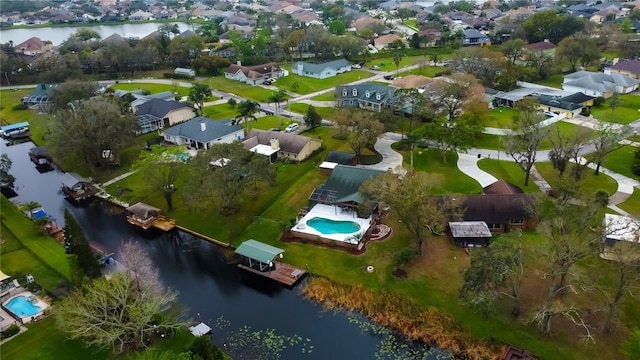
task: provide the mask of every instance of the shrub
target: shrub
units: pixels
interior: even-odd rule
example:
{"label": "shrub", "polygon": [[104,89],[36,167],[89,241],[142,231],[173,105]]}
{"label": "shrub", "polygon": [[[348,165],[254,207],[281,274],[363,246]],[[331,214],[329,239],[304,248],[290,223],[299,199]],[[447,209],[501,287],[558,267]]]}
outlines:
{"label": "shrub", "polygon": [[640,329],[635,329],[628,339],[623,343],[621,351],[627,359],[636,359],[640,358]]}
{"label": "shrub", "polygon": [[191,351],[193,358],[197,359],[208,360],[223,360],[223,355],[221,350],[212,344],[208,335],[203,335],[195,338],[189,349]]}
{"label": "shrub", "polygon": [[13,107],[13,110],[27,110],[29,108],[27,104],[23,103],[16,105]]}
{"label": "shrub", "polygon": [[184,74],[168,73],[163,73],[164,78],[175,79],[192,79],[192,77],[188,75]]}
{"label": "shrub", "polygon": [[233,98],[230,98],[227,103],[228,104],[230,108],[235,108],[236,104],[237,106],[237,101]]}
{"label": "shrub", "polygon": [[410,248],[406,248],[394,254],[393,259],[393,264],[397,267],[401,267],[405,265],[410,263],[414,259],[416,255],[414,250]]}
{"label": "shrub", "polygon": [[602,97],[598,97],[594,99],[594,105],[595,107],[599,107],[604,103],[605,99]]}
{"label": "shrub", "polygon": [[12,324],[5,330],[1,332],[1,336],[0,337],[3,339],[9,338],[19,333],[20,329],[16,324]]}
{"label": "shrub", "polygon": [[588,107],[584,107],[581,111],[580,115],[585,116],[590,116],[591,112],[590,113],[590,108]]}
{"label": "shrub", "polygon": [[640,150],[636,150],[635,152],[635,156],[634,161],[632,165],[632,172],[636,175],[640,176]]}
{"label": "shrub", "polygon": [[595,192],[594,196],[594,200],[596,204],[602,207],[606,207],[608,205],[609,199],[609,195],[606,191],[602,190],[599,190]]}

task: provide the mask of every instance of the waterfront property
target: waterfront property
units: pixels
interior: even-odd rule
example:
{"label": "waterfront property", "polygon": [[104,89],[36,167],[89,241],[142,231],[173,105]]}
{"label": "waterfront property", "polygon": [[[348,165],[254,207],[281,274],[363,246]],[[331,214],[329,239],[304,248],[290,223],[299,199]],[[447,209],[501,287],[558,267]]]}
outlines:
{"label": "waterfront property", "polygon": [[126,208],[127,215],[126,220],[131,224],[146,230],[152,227],[165,231],[168,231],[176,227],[174,219],[167,220],[163,215],[160,215],[160,209],[154,207],[140,202]]}
{"label": "waterfront property", "polygon": [[216,120],[204,117],[197,117],[164,130],[163,136],[166,141],[179,145],[186,145],[188,148],[197,150],[204,149],[209,149],[212,145],[217,144],[230,143],[236,141],[241,141],[244,137],[244,130],[241,125],[233,124],[232,119]]}
{"label": "waterfront property", "polygon": [[37,172],[43,173],[54,170],[53,162],[49,152],[47,148],[43,146],[37,146],[30,149],[29,154],[30,159],[36,166]]}
{"label": "waterfront property", "polygon": [[22,100],[23,104],[35,109],[41,111],[47,110],[50,104],[51,94],[52,89],[58,86],[58,84],[38,84],[34,89],[29,96],[23,98]]}
{"label": "waterfront property", "polygon": [[98,257],[98,260],[101,265],[108,264],[112,261],[114,253],[109,250],[101,244],[95,241],[88,241],[88,243],[94,256]]}
{"label": "waterfront property", "polygon": [[30,137],[29,124],[28,122],[22,122],[0,127],[0,136],[10,139],[15,139],[28,138]]}
{"label": "waterfront property", "polygon": [[297,223],[291,230],[293,236],[309,240],[316,240],[320,239],[324,244],[334,240],[338,246],[339,245],[350,248],[360,248],[366,239],[365,235],[369,233],[372,227],[374,221],[372,216],[362,217],[358,216],[357,210],[351,207],[333,205],[317,204],[310,209]]}
{"label": "waterfront property", "polygon": [[262,276],[267,277],[287,285],[292,286],[306,274],[306,271],[295,267],[277,260],[283,258],[284,250],[272,246],[252,239],[242,242],[242,244],[234,252],[241,256],[242,262],[237,266],[240,268]]}
{"label": "waterfront property", "polygon": [[75,173],[65,173],[61,176],[62,188],[63,192],[67,198],[78,202],[90,199],[101,190],[97,187],[90,181],[86,179]]}
{"label": "waterfront property", "polygon": [[320,173],[324,175],[330,175],[335,167],[338,165],[348,165],[353,166],[357,165],[358,158],[354,153],[350,153],[335,151],[329,151],[323,162],[319,165],[320,169]]}

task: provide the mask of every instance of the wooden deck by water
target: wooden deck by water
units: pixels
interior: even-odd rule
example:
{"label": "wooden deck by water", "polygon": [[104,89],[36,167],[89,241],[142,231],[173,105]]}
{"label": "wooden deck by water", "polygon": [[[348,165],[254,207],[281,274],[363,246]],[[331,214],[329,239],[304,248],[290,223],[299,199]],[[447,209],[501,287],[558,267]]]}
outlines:
{"label": "wooden deck by water", "polygon": [[227,248],[232,247],[232,245],[215,239],[189,229],[179,225],[174,226],[181,231],[190,234],[208,241],[216,244],[217,245]]}
{"label": "wooden deck by water", "polygon": [[276,267],[274,270],[268,271],[263,272],[252,268],[243,264],[238,264],[238,267],[258,275],[268,278],[272,279],[288,286],[292,286],[306,275],[307,271],[286,263],[276,262]]}

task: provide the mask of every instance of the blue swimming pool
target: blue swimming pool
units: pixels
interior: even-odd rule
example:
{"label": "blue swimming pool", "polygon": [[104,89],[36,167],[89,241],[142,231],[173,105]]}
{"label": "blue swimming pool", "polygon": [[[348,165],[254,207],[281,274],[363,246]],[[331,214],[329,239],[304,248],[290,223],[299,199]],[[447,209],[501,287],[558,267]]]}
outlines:
{"label": "blue swimming pool", "polygon": [[307,226],[311,227],[323,234],[351,234],[359,231],[362,229],[358,223],[350,221],[339,221],[327,219],[326,218],[314,217],[306,222]]}
{"label": "blue swimming pool", "polygon": [[21,317],[26,316],[32,316],[36,314],[40,311],[40,307],[33,305],[31,301],[27,300],[26,296],[17,296],[9,301],[9,302],[4,306],[16,315]]}

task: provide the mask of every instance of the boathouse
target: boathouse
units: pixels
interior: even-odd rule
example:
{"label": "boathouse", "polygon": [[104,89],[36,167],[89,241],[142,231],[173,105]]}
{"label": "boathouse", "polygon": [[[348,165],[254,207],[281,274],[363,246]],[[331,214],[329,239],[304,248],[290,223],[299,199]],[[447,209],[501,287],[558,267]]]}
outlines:
{"label": "boathouse", "polygon": [[99,190],[92,182],[86,179],[75,173],[65,173],[61,176],[62,188],[63,192],[65,193],[66,197],[78,202],[88,199],[97,194]]}
{"label": "boathouse", "polygon": [[102,264],[109,264],[113,257],[114,253],[110,251],[105,247],[101,244],[95,241],[88,241],[88,242],[93,254],[97,257],[98,257],[98,261]]}
{"label": "boathouse", "polygon": [[242,257],[242,262],[237,266],[243,269],[262,276],[267,277],[289,286],[294,284],[306,274],[306,271],[295,267],[295,266],[279,261],[276,266],[276,259],[282,259],[284,251],[285,250],[251,239],[242,243],[234,252]]}
{"label": "boathouse", "polygon": [[175,220],[171,219],[167,220],[163,215],[160,215],[160,209],[154,207],[140,202],[126,208],[127,214],[127,222],[146,230],[152,227],[154,227],[163,231],[169,231],[175,227]]}

